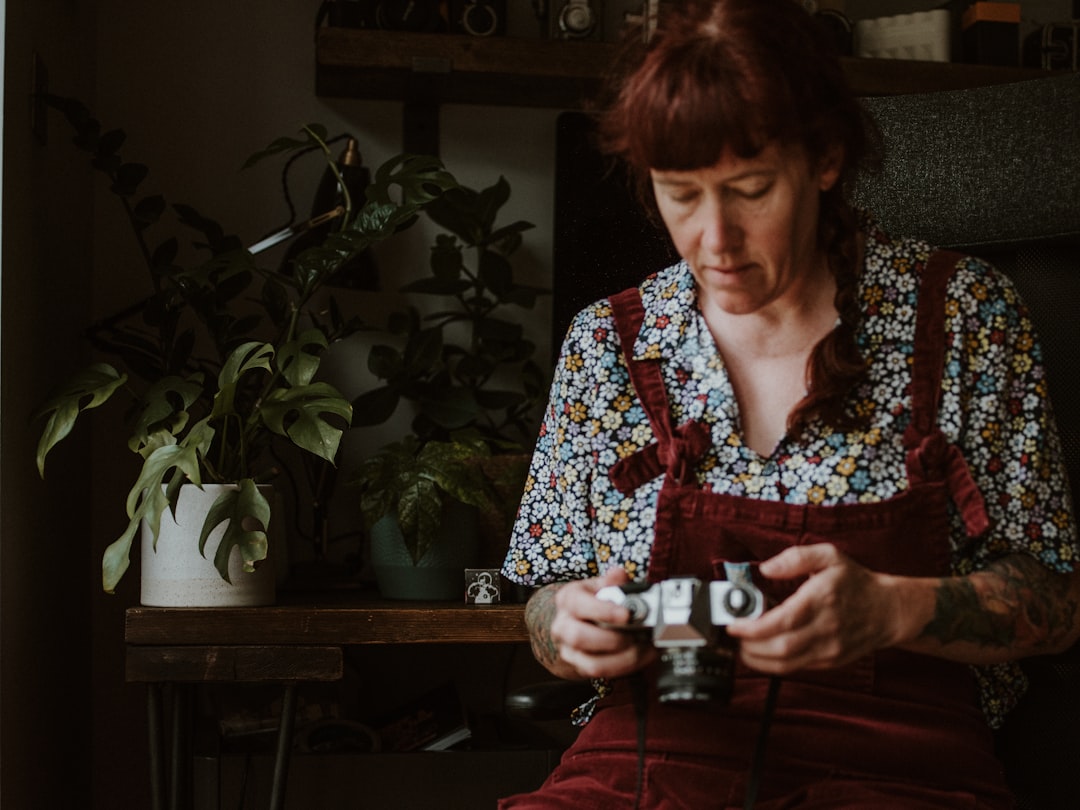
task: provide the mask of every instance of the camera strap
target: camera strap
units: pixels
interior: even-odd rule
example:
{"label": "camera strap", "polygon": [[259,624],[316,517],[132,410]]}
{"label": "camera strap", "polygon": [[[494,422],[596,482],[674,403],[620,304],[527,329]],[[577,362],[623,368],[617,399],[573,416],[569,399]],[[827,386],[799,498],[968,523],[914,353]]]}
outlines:
{"label": "camera strap", "polygon": [[770,676],[769,683],[763,714],[751,763],[744,803],[744,810],[751,810],[755,802],[759,786],[768,734],[774,714],[780,687],[781,679],[776,676]]}
{"label": "camera strap", "polygon": [[634,810],[639,810],[644,790],[644,775],[646,751],[646,722],[648,707],[648,690],[646,680],[642,672],[638,671],[630,676],[630,683],[632,691],[636,722],[637,742],[637,768]]}

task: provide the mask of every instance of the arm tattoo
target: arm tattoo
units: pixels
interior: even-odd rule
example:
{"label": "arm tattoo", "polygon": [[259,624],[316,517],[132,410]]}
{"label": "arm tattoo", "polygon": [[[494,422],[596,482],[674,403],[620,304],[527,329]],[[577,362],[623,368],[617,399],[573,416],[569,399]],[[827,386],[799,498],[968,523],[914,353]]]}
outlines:
{"label": "arm tattoo", "polygon": [[937,590],[935,615],[923,630],[923,635],[947,644],[951,642],[967,642],[981,647],[1008,648],[1018,645],[1017,653],[1030,654],[1051,649],[1075,630],[1076,604],[1070,593],[1068,576],[1050,570],[1032,558],[1018,554],[997,560],[984,571],[970,576],[942,579]]}
{"label": "arm tattoo", "polygon": [[531,596],[525,607],[525,620],[529,633],[532,651],[538,662],[546,666],[552,666],[559,658],[557,646],[551,638],[551,624],[556,613],[554,597],[561,584],[544,586]]}

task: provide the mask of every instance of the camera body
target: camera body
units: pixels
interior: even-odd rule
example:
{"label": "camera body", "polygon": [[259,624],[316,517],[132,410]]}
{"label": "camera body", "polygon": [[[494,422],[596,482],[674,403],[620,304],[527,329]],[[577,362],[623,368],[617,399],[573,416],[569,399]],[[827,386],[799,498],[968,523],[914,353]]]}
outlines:
{"label": "camera body", "polygon": [[634,584],[601,588],[596,597],[626,607],[630,613],[628,624],[619,628],[631,631],[649,631],[653,645],[661,651],[660,668],[657,684],[660,702],[703,701],[721,703],[730,701],[738,643],[725,632],[724,627],[736,619],[755,618],[764,612],[765,598],[761,591],[748,581],[715,580],[707,582],[691,577],[670,578],[650,585]]}
{"label": "camera body", "polygon": [[450,27],[452,32],[477,36],[500,36],[505,34],[507,18],[507,0],[451,0],[449,7],[450,17]]}

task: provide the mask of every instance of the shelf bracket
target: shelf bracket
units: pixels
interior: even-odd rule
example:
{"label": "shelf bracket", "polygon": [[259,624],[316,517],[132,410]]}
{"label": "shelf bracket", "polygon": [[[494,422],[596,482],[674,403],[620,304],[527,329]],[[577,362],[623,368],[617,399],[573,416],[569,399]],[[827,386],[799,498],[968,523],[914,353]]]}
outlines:
{"label": "shelf bracket", "polygon": [[437,102],[430,100],[406,100],[403,105],[402,122],[403,149],[406,153],[438,156],[440,139],[439,126],[439,106]]}
{"label": "shelf bracket", "polygon": [[407,88],[403,110],[403,144],[405,152],[413,154],[426,154],[438,156],[440,136],[439,129],[439,100],[445,79],[451,71],[452,65],[449,59],[430,57],[412,57],[412,70],[407,81]]}

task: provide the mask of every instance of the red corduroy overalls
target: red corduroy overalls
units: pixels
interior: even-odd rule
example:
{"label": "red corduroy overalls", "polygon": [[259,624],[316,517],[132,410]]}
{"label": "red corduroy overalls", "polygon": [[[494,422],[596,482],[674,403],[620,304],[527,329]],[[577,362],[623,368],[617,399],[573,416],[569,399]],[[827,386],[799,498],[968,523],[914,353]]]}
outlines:
{"label": "red corduroy overalls", "polygon": [[[667,474],[658,497],[656,531],[648,577],[653,582],[674,576],[724,578],[724,561],[762,561],[791,545],[828,542],[869,569],[911,576],[949,576],[950,570],[948,502],[953,499],[973,537],[987,529],[986,509],[961,455],[937,428],[936,414],[944,354],[944,291],[957,254],[936,253],[922,272],[911,393],[913,419],[904,438],[910,487],[897,497],[881,503],[826,507],[768,502],[702,491],[693,472],[710,439],[706,427],[695,423],[674,427],[658,360],[629,361],[631,378],[658,440],[611,470],[616,486],[627,492],[661,472]],[[973,678],[967,666],[889,648],[838,670],[785,676],[764,751],[756,807],[765,810],[825,808],[1010,808],[1014,805],[993,752],[992,736],[979,707]],[[742,808],[753,751],[762,720],[768,679],[740,666],[729,706],[647,702],[642,810]],[[638,774],[638,724],[628,685],[620,680],[539,792],[503,800],[502,810],[553,808],[608,810],[633,807]],[[631,357],[643,314],[639,293],[635,288],[613,297],[612,304],[625,356]],[[796,585],[758,582],[774,600],[782,600]]]}

